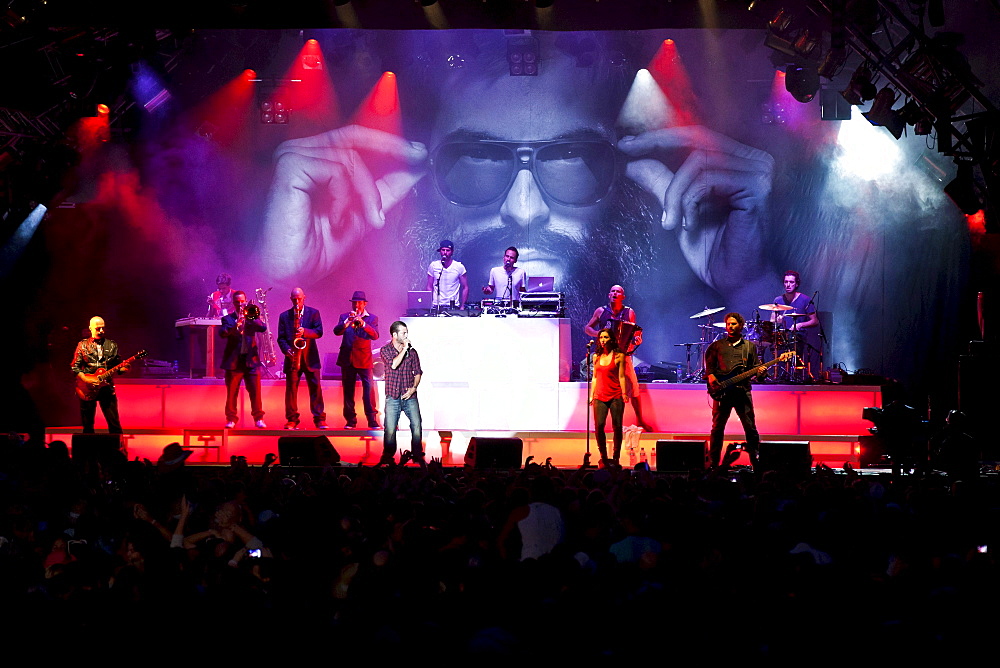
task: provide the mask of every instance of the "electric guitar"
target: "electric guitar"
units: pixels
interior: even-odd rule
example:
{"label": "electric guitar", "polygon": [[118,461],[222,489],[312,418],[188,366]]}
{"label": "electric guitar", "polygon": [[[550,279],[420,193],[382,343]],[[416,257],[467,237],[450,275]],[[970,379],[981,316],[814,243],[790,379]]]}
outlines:
{"label": "electric guitar", "polygon": [[768,362],[754,366],[751,370],[743,372],[739,370],[745,365],[741,364],[737,365],[729,374],[720,380],[718,378],[714,386],[709,382],[707,390],[712,399],[720,400],[727,392],[732,387],[753,376],[758,374],[759,370],[787,360],[795,356],[795,351],[789,351]]}
{"label": "electric guitar", "polygon": [[76,393],[81,400],[90,401],[94,400],[103,386],[107,385],[114,372],[120,368],[129,365],[136,360],[146,356],[148,351],[143,350],[108,370],[100,368],[93,374],[83,374],[82,377],[78,375],[76,379]]}

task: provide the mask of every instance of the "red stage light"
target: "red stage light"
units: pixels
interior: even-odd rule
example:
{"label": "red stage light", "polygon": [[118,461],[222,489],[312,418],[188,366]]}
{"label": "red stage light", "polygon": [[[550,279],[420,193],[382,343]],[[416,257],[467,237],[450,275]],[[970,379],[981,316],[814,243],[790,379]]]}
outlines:
{"label": "red stage light", "polygon": [[966,216],[966,218],[970,233],[978,235],[986,233],[985,213],[982,208],[975,213]]}
{"label": "red stage light", "polygon": [[108,106],[102,103],[97,105],[97,114],[101,116],[107,115],[111,112]]}
{"label": "red stage light", "polygon": [[698,119],[697,104],[689,78],[675,43],[673,39],[665,39],[647,67],[649,72],[668,100],[676,116],[673,124],[678,126],[695,125],[699,123]]}
{"label": "red stage light", "polygon": [[289,108],[295,112],[295,122],[308,124],[314,128],[335,127],[342,124],[338,100],[326,68],[323,52],[318,41],[314,39],[306,39],[303,44],[296,58],[290,62],[283,78],[290,82],[282,94]]}
{"label": "red stage light", "polygon": [[382,130],[397,135],[402,135],[402,126],[400,114],[396,77],[393,72],[385,71],[367,97],[359,106],[353,117],[352,122],[366,127]]}

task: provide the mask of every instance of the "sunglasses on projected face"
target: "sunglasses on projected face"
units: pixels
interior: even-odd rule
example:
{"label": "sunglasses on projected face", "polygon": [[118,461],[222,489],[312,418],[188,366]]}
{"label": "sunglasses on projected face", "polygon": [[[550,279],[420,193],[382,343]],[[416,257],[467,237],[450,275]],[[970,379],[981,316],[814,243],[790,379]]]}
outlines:
{"label": "sunglasses on projected face", "polygon": [[570,207],[590,206],[600,202],[609,192],[617,174],[617,151],[610,142],[601,140],[561,140],[526,142],[476,140],[450,142],[439,145],[432,154],[431,167],[436,185],[441,195],[456,205],[468,207],[483,206],[495,203],[505,197],[522,169],[529,169],[543,195],[553,202]]}

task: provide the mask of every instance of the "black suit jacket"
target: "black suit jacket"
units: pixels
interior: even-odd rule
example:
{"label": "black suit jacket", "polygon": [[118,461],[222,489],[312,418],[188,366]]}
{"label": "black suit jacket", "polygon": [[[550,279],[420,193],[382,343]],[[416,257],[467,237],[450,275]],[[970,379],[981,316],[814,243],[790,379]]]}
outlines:
{"label": "black suit jacket", "polygon": [[364,328],[346,325],[350,313],[345,313],[340,315],[334,334],[343,336],[337,360],[337,365],[343,367],[350,366],[355,368],[364,369],[373,368],[371,341],[378,339],[378,317],[370,313],[363,317],[364,324],[374,332],[374,337]]}
{"label": "black suit jacket", "polygon": [[230,314],[223,317],[220,332],[220,337],[225,338],[226,342],[221,368],[225,370],[237,370],[239,366],[241,345],[243,339],[247,339],[249,353],[246,354],[246,365],[248,369],[255,369],[262,365],[255,337],[256,333],[266,331],[266,326],[261,319],[251,320],[246,320],[243,336],[237,331],[237,314]]}
{"label": "black suit jacket", "polygon": [[[301,361],[302,367],[314,372],[321,372],[321,363],[317,345],[315,339],[323,337],[323,327],[320,313],[317,309],[304,305],[300,325],[304,330],[303,336],[307,342],[304,356]],[[301,352],[294,348],[293,343],[295,337],[294,320],[294,309],[290,309],[280,314],[279,321],[278,346],[285,358],[283,371],[286,375],[292,371],[292,359],[287,355],[291,352]]]}

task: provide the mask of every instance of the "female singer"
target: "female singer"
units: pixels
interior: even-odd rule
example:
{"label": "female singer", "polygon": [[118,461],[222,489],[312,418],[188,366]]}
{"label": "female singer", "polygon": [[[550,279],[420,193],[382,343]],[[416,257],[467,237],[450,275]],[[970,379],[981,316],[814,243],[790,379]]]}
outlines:
{"label": "female singer", "polygon": [[[623,422],[624,406],[627,401],[623,354],[617,350],[617,344],[608,330],[601,330],[598,336],[597,350],[593,356],[593,378],[591,383],[590,402],[594,408],[595,433],[598,448],[604,466],[618,466],[623,439]],[[612,418],[614,445],[613,456],[609,461],[604,429],[609,410]]]}

